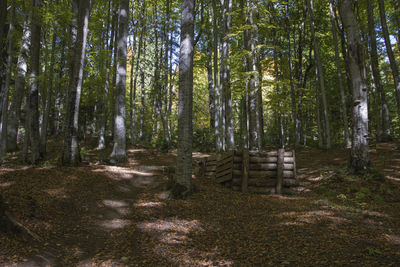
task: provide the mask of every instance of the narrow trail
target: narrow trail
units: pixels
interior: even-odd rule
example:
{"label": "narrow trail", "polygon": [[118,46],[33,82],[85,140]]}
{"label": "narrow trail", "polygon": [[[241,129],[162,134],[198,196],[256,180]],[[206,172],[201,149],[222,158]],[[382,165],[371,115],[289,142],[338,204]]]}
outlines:
{"label": "narrow trail", "polygon": [[[339,148],[329,153],[306,149],[297,154],[300,185],[291,196],[275,196],[244,194],[216,185],[212,180],[200,176],[193,179],[199,191],[191,198],[184,201],[170,200],[166,188],[171,167],[175,165],[175,156],[154,150],[130,149],[128,163],[110,166],[102,163],[102,157],[110,152],[91,151],[87,157],[88,164],[75,168],[50,166],[37,168],[5,168],[1,170],[0,190],[7,200],[14,215],[42,238],[44,242],[36,242],[15,237],[0,236],[0,266],[208,266],[269,265],[351,264],[376,265],[395,265],[400,257],[400,225],[398,188],[390,194],[383,204],[365,198],[365,206],[354,203],[353,193],[347,193],[349,182],[340,176],[346,166],[347,152]],[[371,152],[374,164],[396,170],[396,156],[391,157],[392,147],[388,145]],[[341,200],[339,195],[344,195],[349,199]],[[354,179],[351,184],[360,183]]]}

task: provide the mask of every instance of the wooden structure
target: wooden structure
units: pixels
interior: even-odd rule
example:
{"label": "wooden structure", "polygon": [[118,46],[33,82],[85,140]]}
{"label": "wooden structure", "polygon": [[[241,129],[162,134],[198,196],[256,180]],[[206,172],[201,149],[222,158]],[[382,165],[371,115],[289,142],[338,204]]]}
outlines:
{"label": "wooden structure", "polygon": [[257,152],[246,150],[229,152],[211,156],[206,160],[203,173],[207,176],[213,178],[216,182],[231,188],[236,191],[260,193],[273,193],[282,194],[282,187],[289,187],[297,185],[295,151],[286,151],[280,149],[276,151],[266,152]]}

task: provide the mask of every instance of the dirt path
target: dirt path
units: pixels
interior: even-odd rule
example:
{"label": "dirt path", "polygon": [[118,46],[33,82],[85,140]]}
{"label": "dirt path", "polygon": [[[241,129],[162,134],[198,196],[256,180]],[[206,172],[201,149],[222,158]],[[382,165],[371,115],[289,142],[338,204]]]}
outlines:
{"label": "dirt path", "polygon": [[[0,236],[0,265],[23,266],[238,266],[283,265],[397,265],[400,261],[400,205],[399,188],[388,181],[383,183],[368,182],[369,193],[363,191],[367,184],[357,178],[345,176],[344,171],[347,152],[339,149],[328,153],[311,150],[302,150],[297,156],[301,185],[293,195],[281,197],[238,193],[216,185],[213,181],[200,177],[194,178],[199,191],[191,199],[183,201],[169,200],[165,188],[169,166],[174,166],[174,154],[163,154],[153,150],[131,149],[128,163],[116,166],[101,165],[103,155],[92,150],[87,157],[92,164],[75,168],[55,167],[27,168],[1,168],[0,189],[15,216],[43,239],[39,243],[19,237]],[[372,152],[374,163],[387,169],[387,177],[399,178],[396,159],[391,146],[387,145],[378,152]]]}

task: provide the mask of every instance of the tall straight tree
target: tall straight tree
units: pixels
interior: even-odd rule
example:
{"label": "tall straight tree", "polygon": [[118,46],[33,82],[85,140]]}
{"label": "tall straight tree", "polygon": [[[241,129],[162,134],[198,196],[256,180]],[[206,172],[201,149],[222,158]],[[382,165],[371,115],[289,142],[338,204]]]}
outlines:
{"label": "tall straight tree", "polygon": [[325,149],[331,149],[330,122],[328,112],[328,107],[326,94],[325,83],[325,79],[324,74],[323,65],[320,53],[320,47],[319,40],[316,35],[315,31],[315,27],[314,12],[313,14],[314,7],[313,0],[308,0],[308,7],[310,18],[311,25],[310,30],[311,28],[311,34],[314,46],[314,53],[316,68],[316,73],[319,89],[321,93],[322,103],[322,109],[324,125],[323,129],[325,140]]}
{"label": "tall straight tree", "polygon": [[397,105],[398,119],[400,125],[400,79],[398,67],[393,51],[390,41],[390,39],[387,25],[386,20],[386,16],[385,5],[383,0],[378,0],[380,17],[382,29],[382,31],[385,43],[387,53],[389,60],[394,82],[395,89],[395,93]]}
{"label": "tall straight tree", "polygon": [[4,157],[7,151],[7,134],[8,114],[7,109],[8,111],[9,96],[11,79],[12,69],[13,50],[14,40],[13,36],[14,32],[14,28],[15,6],[15,0],[11,0],[11,4],[10,21],[9,25],[9,29],[7,39],[8,37],[7,61],[7,66],[5,82],[4,87],[4,97],[2,98],[3,104],[2,118],[0,120],[0,159]]}
{"label": "tall straight tree", "polygon": [[126,92],[126,79],[127,57],[127,47],[129,12],[129,0],[121,0],[119,11],[119,29],[117,47],[117,65],[116,88],[115,116],[114,121],[114,145],[111,157],[114,162],[121,162],[126,160],[126,127],[125,123],[126,119],[126,108],[125,104]]}
{"label": "tall straight tree", "polygon": [[8,137],[7,148],[9,151],[13,151],[17,150],[17,141],[18,129],[21,113],[21,104],[25,89],[25,83],[27,71],[28,58],[30,39],[30,32],[29,21],[28,16],[25,18],[22,35],[21,45],[17,61],[16,70],[16,75],[15,82],[14,91],[11,102],[9,115],[8,120],[9,120],[7,129],[8,133]]}
{"label": "tall straight tree", "polygon": [[177,162],[175,182],[172,192],[173,197],[178,198],[185,198],[192,190],[191,177],[192,179],[192,152],[193,130],[192,120],[193,118],[193,65],[194,43],[193,37],[194,35],[194,12],[195,0],[183,0],[182,4],[180,49],[179,62],[179,93],[178,116],[178,143]]}
{"label": "tall straight tree", "polygon": [[6,56],[6,50],[5,52],[6,44],[5,31],[7,16],[7,2],[6,0],[2,0],[1,2],[0,0],[0,120],[1,122],[2,115],[4,95],[5,91],[5,87],[4,82],[5,84],[6,61],[7,63]]}
{"label": "tall straight tree", "polygon": [[78,7],[78,23],[76,40],[74,43],[72,74],[70,77],[66,107],[65,131],[62,161],[64,165],[75,165],[79,164],[81,160],[78,139],[78,130],[79,108],[82,89],[83,73],[87,40],[89,16],[91,5],[91,0],[75,0]]}
{"label": "tall straight tree", "polygon": [[338,41],[336,24],[335,19],[335,10],[332,2],[330,2],[330,14],[331,26],[333,38],[333,42],[335,54],[335,64],[336,64],[338,84],[341,98],[341,109],[344,131],[345,146],[350,149],[351,143],[350,136],[348,119],[347,110],[346,98],[343,81],[341,64],[340,59],[340,55],[338,45]]}
{"label": "tall straight tree", "polygon": [[40,55],[41,24],[41,17],[39,8],[42,6],[41,0],[32,0],[31,33],[30,61],[29,80],[29,115],[31,151],[31,163],[36,164],[40,159],[40,147],[39,124],[39,83],[40,61],[39,63]]}
{"label": "tall straight tree", "polygon": [[347,34],[348,46],[348,59],[350,64],[349,68],[351,73],[353,92],[353,140],[349,168],[350,172],[358,173],[367,171],[370,165],[370,161],[368,148],[368,95],[366,81],[366,71],[364,59],[364,49],[361,41],[359,28],[353,9],[353,0],[339,0],[340,9],[340,13],[343,21],[343,25]]}
{"label": "tall straight tree", "polygon": [[389,110],[386,99],[385,93],[383,87],[379,68],[379,64],[377,48],[376,33],[375,29],[374,16],[374,11],[373,13],[374,5],[374,0],[368,0],[367,4],[368,24],[368,29],[370,41],[370,46],[371,64],[373,77],[378,95],[379,105],[379,120],[378,120],[381,125],[377,125],[377,141],[386,141],[391,140],[390,123],[389,114]]}
{"label": "tall straight tree", "polygon": [[225,109],[225,138],[226,150],[230,150],[234,149],[235,142],[234,141],[234,132],[232,114],[232,100],[231,93],[230,70],[229,56],[230,50],[230,43],[229,36],[231,25],[232,0],[223,0],[223,30],[224,36],[222,42],[222,52],[221,81],[222,91]]}

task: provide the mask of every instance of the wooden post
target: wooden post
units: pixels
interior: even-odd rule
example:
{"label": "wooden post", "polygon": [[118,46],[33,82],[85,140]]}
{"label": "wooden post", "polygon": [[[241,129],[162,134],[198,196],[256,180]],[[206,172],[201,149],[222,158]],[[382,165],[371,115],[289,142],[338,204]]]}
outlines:
{"label": "wooden post", "polygon": [[242,188],[241,188],[243,193],[247,193],[248,191],[248,183],[249,165],[249,150],[247,149],[243,149],[242,162]]}
{"label": "wooden post", "polygon": [[278,152],[277,171],[277,177],[276,192],[277,194],[281,194],[282,192],[283,179],[283,175],[284,155],[285,150],[283,149],[279,149]]}
{"label": "wooden post", "polygon": [[298,184],[298,180],[296,170],[296,161],[295,154],[295,150],[293,150],[293,167],[294,179],[296,180],[296,184]]}

